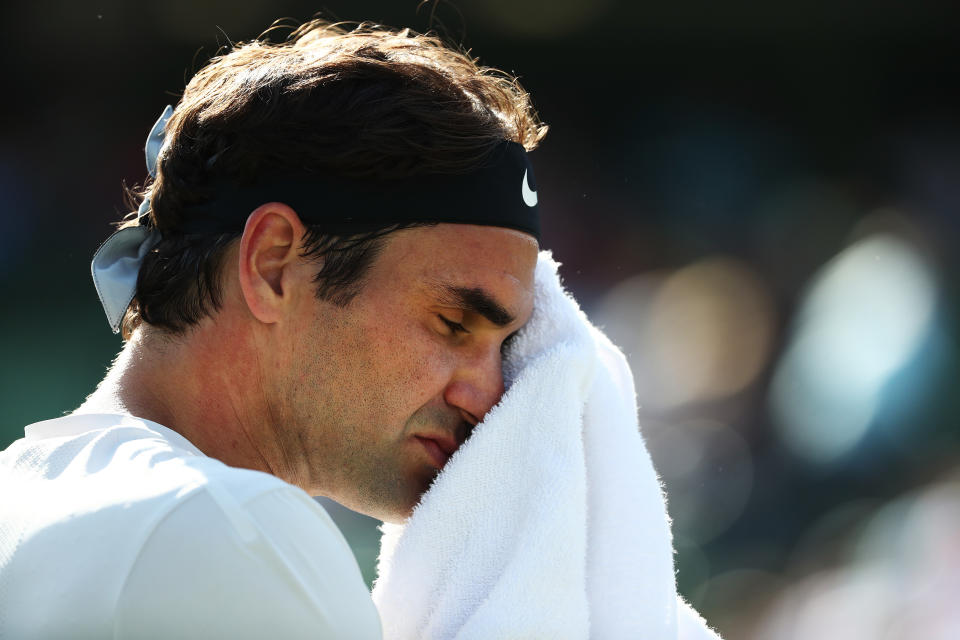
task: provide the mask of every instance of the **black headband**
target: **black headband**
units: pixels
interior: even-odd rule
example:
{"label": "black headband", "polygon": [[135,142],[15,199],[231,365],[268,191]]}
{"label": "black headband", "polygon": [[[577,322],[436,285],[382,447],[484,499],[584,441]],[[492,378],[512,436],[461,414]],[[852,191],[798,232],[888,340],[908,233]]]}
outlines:
{"label": "black headband", "polygon": [[506,141],[497,147],[483,166],[469,173],[420,175],[399,179],[376,180],[327,176],[315,173],[264,178],[251,185],[224,184],[214,190],[214,196],[206,203],[186,206],[183,211],[185,220],[180,230],[187,234],[239,231],[252,210],[266,202],[282,202],[294,209],[305,225],[318,225],[327,233],[352,233],[396,223],[415,222],[441,222],[504,227],[522,231],[540,239],[536,186],[531,165],[522,144]]}

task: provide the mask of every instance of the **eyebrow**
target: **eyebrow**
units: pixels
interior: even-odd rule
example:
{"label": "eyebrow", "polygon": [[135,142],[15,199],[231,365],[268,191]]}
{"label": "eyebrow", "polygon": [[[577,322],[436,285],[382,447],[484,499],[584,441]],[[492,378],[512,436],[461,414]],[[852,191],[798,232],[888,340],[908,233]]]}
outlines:
{"label": "eyebrow", "polygon": [[457,307],[480,315],[496,326],[501,327],[507,326],[515,322],[515,316],[483,289],[479,288],[460,287],[440,284],[436,286],[438,296],[442,303]]}

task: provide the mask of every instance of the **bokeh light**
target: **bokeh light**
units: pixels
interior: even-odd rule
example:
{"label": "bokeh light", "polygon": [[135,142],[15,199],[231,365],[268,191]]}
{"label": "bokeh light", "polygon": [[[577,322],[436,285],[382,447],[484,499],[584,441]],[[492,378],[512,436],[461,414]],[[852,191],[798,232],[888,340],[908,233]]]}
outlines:
{"label": "bokeh light", "polygon": [[960,477],[953,476],[926,489],[908,494],[886,504],[865,518],[859,531],[849,537],[849,552],[834,565],[806,576],[781,590],[750,636],[756,640],[800,640],[835,637],[856,640],[948,640],[960,637],[960,611],[955,604],[960,588]]}
{"label": "bokeh light", "polygon": [[596,318],[607,330],[613,340],[624,348],[635,374],[640,402],[644,407],[663,409],[725,397],[741,391],[753,381],[766,363],[773,337],[774,313],[771,298],[760,278],[743,263],[728,257],[711,257],[660,277],[640,276],[625,280],[612,289],[597,309]]}
{"label": "bokeh light", "polygon": [[930,329],[937,295],[934,272],[918,249],[903,237],[891,233],[878,233],[856,241],[822,269],[815,278],[799,312],[791,339],[774,375],[771,392],[772,408],[785,443],[798,455],[815,462],[830,462],[844,455],[861,441],[874,419],[885,383],[910,359]]}

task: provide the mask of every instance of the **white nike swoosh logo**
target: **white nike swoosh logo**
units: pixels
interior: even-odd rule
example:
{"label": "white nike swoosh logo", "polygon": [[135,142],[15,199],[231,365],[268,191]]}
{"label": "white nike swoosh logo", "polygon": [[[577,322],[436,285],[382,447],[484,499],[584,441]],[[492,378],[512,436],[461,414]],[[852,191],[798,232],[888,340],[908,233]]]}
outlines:
{"label": "white nike swoosh logo", "polygon": [[525,203],[528,207],[532,207],[536,206],[538,202],[537,193],[529,187],[527,174],[527,170],[525,170],[522,186],[522,196]]}

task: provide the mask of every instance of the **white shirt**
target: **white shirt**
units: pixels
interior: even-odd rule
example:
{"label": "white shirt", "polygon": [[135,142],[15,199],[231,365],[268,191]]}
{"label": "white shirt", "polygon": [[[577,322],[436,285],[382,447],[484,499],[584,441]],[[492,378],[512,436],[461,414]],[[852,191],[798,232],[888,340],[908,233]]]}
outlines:
{"label": "white shirt", "polygon": [[124,415],[79,414],[29,425],[25,436],[0,453],[0,638],[381,638],[380,621],[350,549],[330,517],[306,493],[266,473],[229,467],[203,454],[179,434],[156,423]]}

